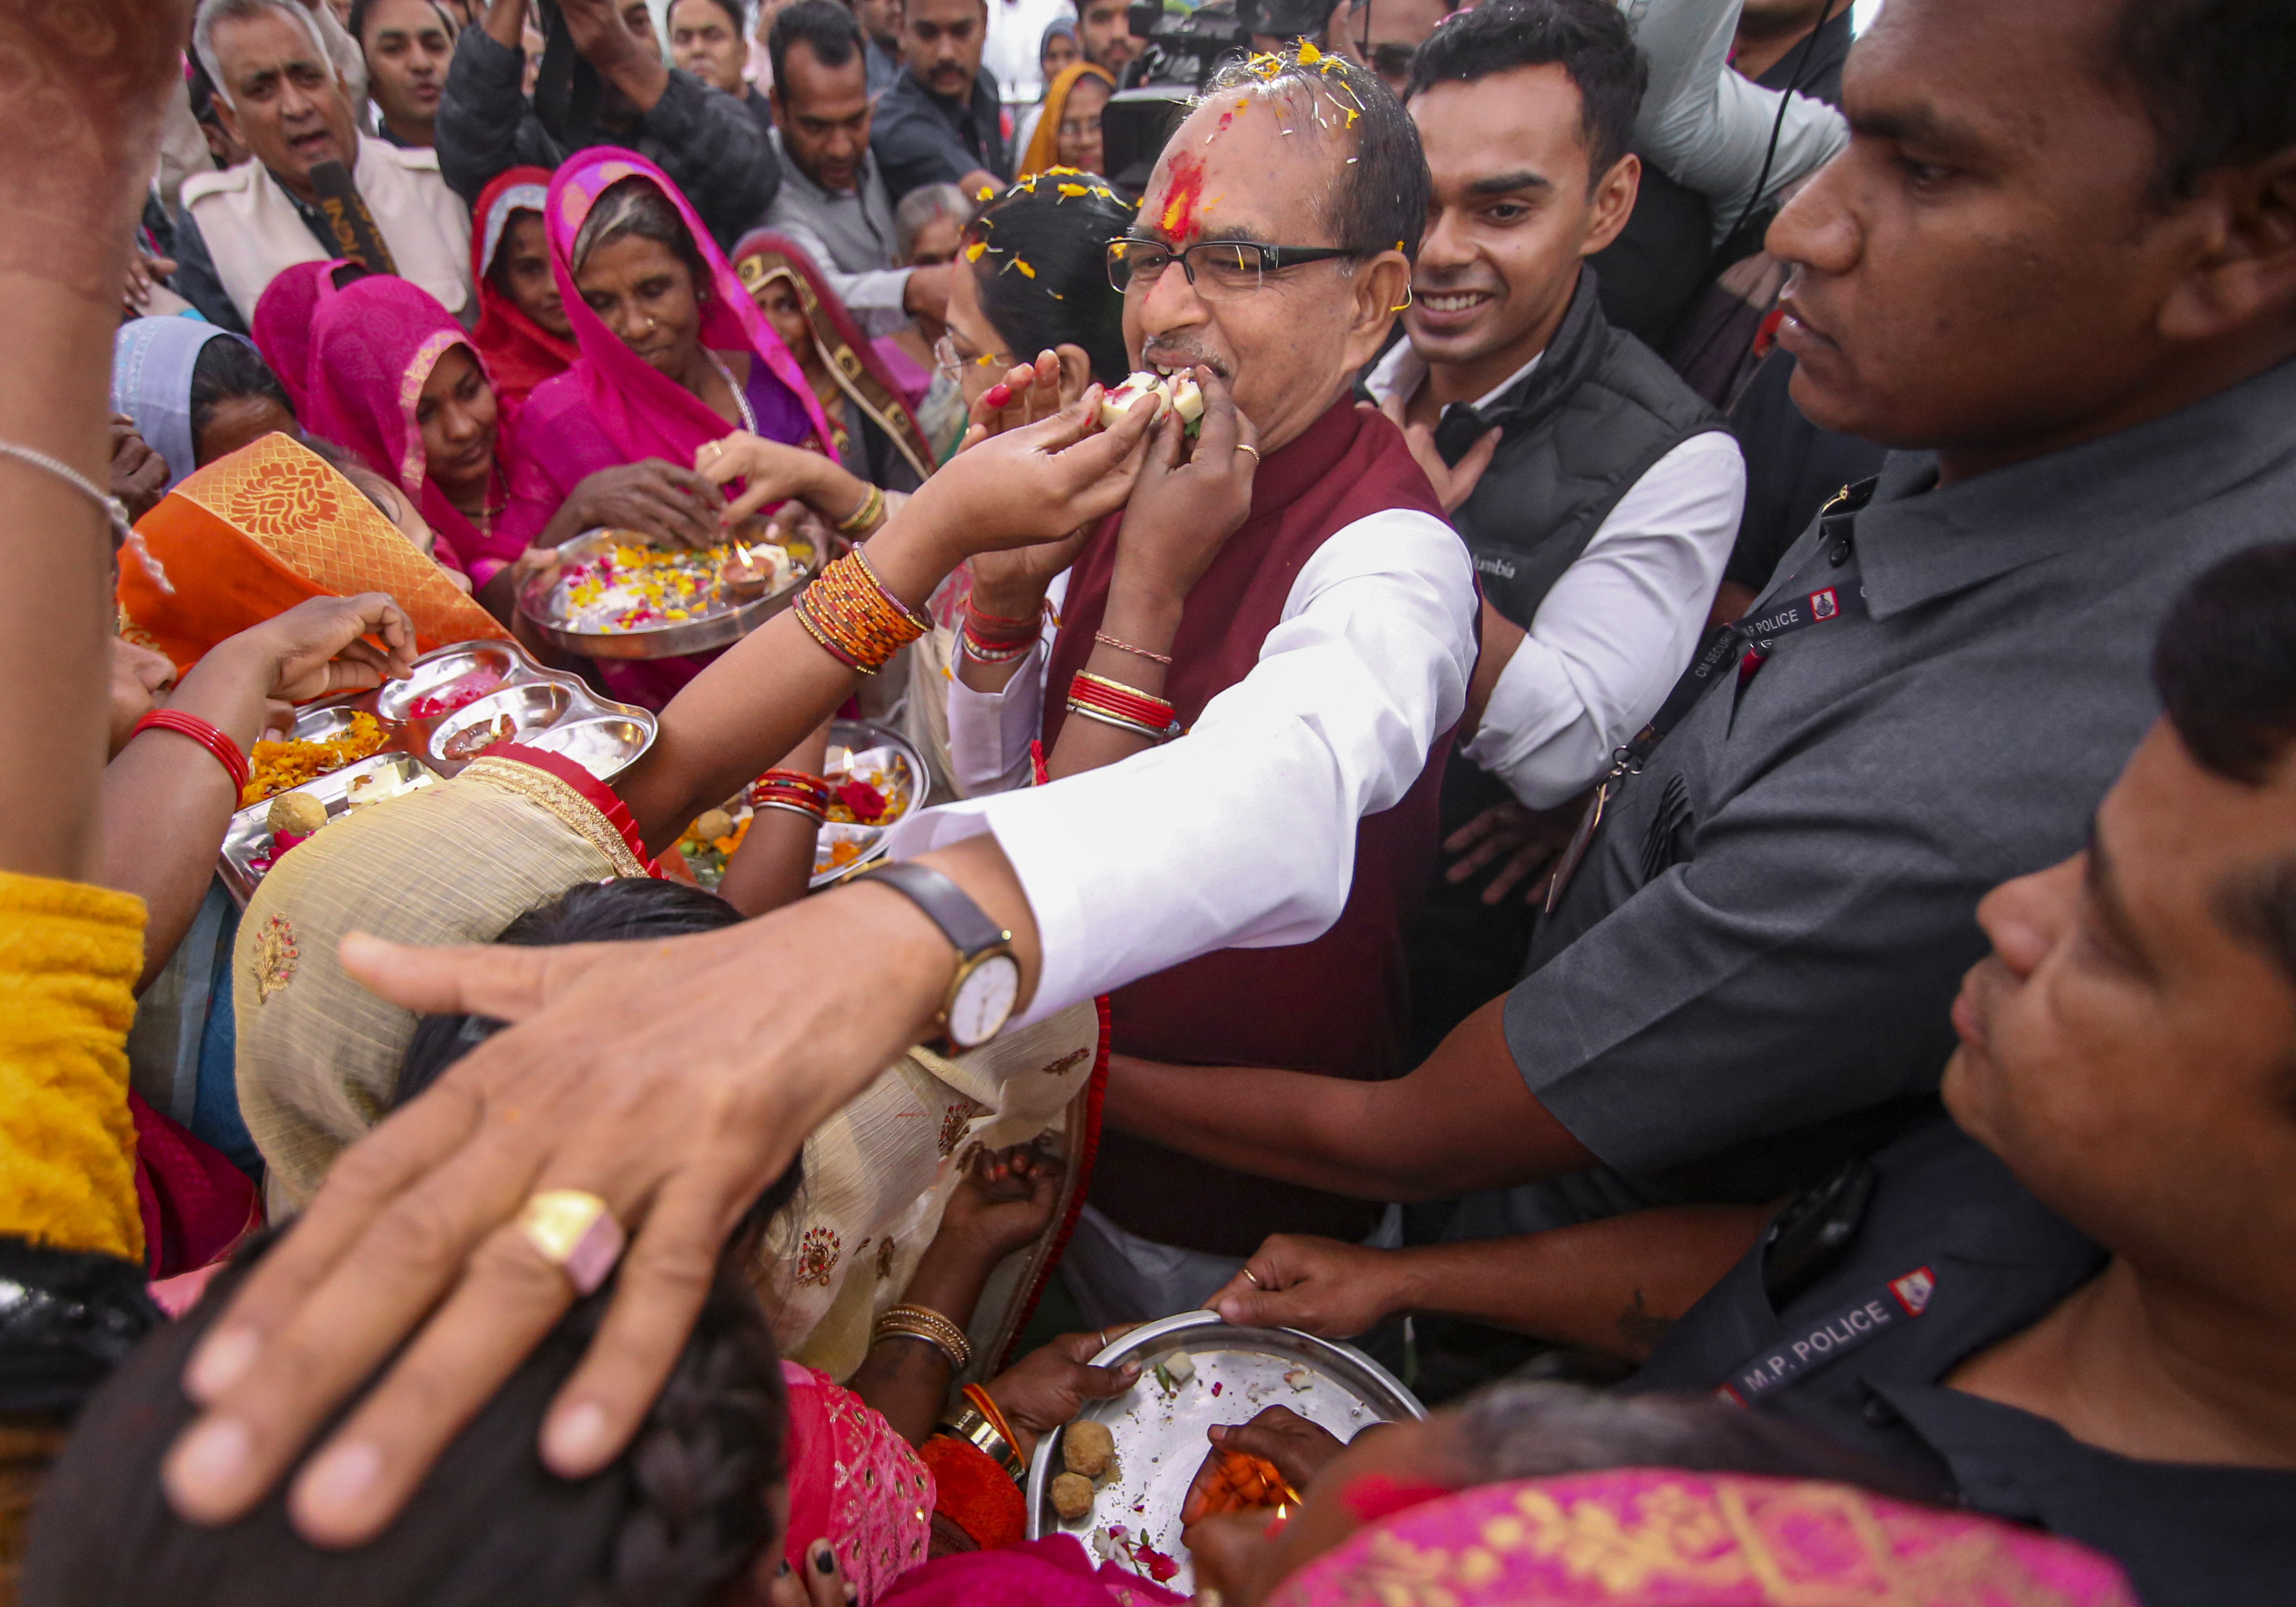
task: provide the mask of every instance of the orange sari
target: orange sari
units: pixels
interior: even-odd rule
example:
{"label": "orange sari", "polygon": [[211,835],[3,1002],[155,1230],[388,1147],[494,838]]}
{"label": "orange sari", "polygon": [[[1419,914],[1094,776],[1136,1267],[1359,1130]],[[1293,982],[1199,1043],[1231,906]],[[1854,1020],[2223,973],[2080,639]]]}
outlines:
{"label": "orange sari", "polygon": [[135,537],[120,553],[118,593],[124,635],[160,651],[184,670],[219,642],[315,596],[386,592],[405,610],[414,626],[419,652],[472,638],[504,638],[509,634],[331,466],[288,435],[275,433],[188,476],[136,526]]}

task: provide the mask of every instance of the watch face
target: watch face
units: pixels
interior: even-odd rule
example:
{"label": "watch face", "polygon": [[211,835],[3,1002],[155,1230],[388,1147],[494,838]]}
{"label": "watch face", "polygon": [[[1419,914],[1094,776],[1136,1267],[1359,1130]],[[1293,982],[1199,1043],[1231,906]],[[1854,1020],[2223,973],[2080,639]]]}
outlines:
{"label": "watch face", "polygon": [[1013,956],[999,954],[986,957],[962,980],[950,1002],[947,1019],[948,1039],[958,1048],[972,1048],[990,1040],[999,1032],[1011,1015],[1017,999],[1021,969]]}

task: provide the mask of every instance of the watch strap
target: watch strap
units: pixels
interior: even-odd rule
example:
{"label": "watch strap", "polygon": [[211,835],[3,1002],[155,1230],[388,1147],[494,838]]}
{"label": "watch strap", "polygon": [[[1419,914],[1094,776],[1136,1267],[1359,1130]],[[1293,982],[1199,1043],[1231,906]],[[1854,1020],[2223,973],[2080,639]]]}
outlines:
{"label": "watch strap", "polygon": [[965,961],[971,960],[986,952],[1010,945],[1012,934],[986,914],[953,880],[931,867],[913,863],[897,863],[875,867],[855,878],[855,881],[877,881],[896,890],[914,903],[936,925]]}

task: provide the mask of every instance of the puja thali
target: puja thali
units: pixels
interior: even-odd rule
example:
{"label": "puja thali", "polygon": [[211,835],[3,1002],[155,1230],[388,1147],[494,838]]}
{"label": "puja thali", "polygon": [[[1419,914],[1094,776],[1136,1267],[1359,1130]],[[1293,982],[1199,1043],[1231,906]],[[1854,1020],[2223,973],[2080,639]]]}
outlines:
{"label": "puja thali", "polygon": [[561,545],[559,566],[531,577],[521,588],[518,606],[551,643],[566,651],[595,659],[651,659],[687,655],[727,647],[787,607],[820,566],[820,555],[810,538],[792,531],[778,542],[767,540],[763,525],[749,521],[724,545],[697,551],[659,546],[634,531],[596,529]]}
{"label": "puja thali", "polygon": [[[921,752],[903,736],[885,726],[864,721],[833,721],[824,774],[839,800],[829,821],[818,829],[812,888],[819,889],[846,879],[883,857],[890,828],[922,805],[931,787],[931,775]],[[702,886],[715,887],[753,818],[746,790],[722,806],[727,833],[714,837],[701,835],[707,814],[678,842],[690,868]]]}
{"label": "puja thali", "polygon": [[1210,1311],[1173,1316],[1133,1330],[1092,1358],[1093,1365],[1113,1367],[1137,1361],[1144,1369],[1132,1389],[1111,1399],[1086,1403],[1077,1420],[1105,1424],[1114,1439],[1115,1467],[1100,1480],[1090,1513],[1064,1521],[1052,1502],[1052,1480],[1062,1471],[1062,1431],[1042,1437],[1031,1460],[1027,1485],[1028,1537],[1033,1540],[1064,1532],[1073,1535],[1098,1562],[1112,1562],[1185,1595],[1193,1589],[1193,1569],[1182,1536],[1181,1514],[1191,1485],[1210,1447],[1209,1427],[1245,1423],[1267,1406],[1282,1405],[1348,1441],[1370,1423],[1423,1418],[1424,1407],[1391,1373],[1356,1349],[1292,1329],[1232,1326]]}
{"label": "puja thali", "polygon": [[601,698],[574,675],[542,668],[512,642],[469,641],[436,650],[415,661],[409,679],[299,708],[288,742],[257,743],[250,802],[232,816],[222,848],[220,870],[226,885],[242,906],[283,849],[274,838],[268,816],[278,796],[296,792],[314,801],[327,820],[448,778],[497,742],[511,742],[566,757],[603,781],[624,770],[652,744],[657,719],[648,711]]}

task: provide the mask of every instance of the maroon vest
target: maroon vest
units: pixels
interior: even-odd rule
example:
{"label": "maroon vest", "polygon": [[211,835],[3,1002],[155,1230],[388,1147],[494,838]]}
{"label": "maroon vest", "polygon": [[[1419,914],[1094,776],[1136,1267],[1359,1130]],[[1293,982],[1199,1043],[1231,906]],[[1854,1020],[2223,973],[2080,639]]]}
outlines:
{"label": "maroon vest", "polygon": [[[1113,1051],[1164,1062],[1207,1066],[1265,1066],[1369,1081],[1396,1075],[1408,1007],[1401,931],[1433,865],[1439,780],[1452,740],[1447,731],[1436,740],[1421,776],[1398,805],[1359,822],[1350,894],[1334,926],[1313,941],[1292,947],[1221,949],[1129,985],[1111,996]],[[1194,724],[1210,701],[1250,672],[1307,560],[1336,531],[1377,511],[1403,509],[1444,517],[1437,496],[1393,424],[1343,397],[1293,442],[1268,456],[1255,476],[1251,512],[1188,596],[1164,690],[1184,727]],[[1089,1198],[1119,1226],[1151,1241],[1242,1257],[1275,1231],[1361,1239],[1377,1226],[1381,1206],[1234,1172],[1187,1157],[1131,1134],[1103,1134]],[[1071,676],[1086,664],[1104,614],[1114,563],[1119,521],[1109,521],[1075,563],[1050,664],[1044,731],[1048,753],[1059,735]],[[1271,788],[1263,807],[1280,814],[1285,799]]]}

